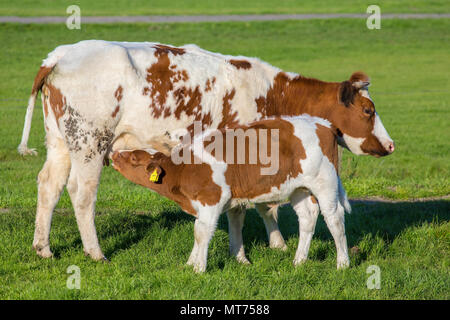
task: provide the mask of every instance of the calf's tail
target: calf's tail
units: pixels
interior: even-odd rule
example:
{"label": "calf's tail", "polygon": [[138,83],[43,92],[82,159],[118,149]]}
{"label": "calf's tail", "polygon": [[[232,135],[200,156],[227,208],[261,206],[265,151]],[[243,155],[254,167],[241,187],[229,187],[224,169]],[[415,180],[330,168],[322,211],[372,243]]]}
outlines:
{"label": "calf's tail", "polygon": [[351,206],[347,197],[346,191],[345,190],[342,184],[340,177],[338,177],[338,185],[339,201],[340,203],[344,208],[347,213],[351,213]]}

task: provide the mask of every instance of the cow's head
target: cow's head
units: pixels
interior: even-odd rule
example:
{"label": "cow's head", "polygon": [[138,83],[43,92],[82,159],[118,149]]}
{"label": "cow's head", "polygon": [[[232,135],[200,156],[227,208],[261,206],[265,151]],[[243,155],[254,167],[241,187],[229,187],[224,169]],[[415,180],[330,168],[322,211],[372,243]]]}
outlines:
{"label": "cow's head", "polygon": [[395,149],[393,140],[390,137],[383,125],[380,118],[375,109],[374,104],[369,95],[368,90],[370,83],[368,76],[361,72],[355,72],[348,81],[341,82],[339,90],[339,103],[335,110],[333,125],[334,123],[338,130],[338,143],[356,154],[367,154],[375,156],[385,156],[391,154]]}

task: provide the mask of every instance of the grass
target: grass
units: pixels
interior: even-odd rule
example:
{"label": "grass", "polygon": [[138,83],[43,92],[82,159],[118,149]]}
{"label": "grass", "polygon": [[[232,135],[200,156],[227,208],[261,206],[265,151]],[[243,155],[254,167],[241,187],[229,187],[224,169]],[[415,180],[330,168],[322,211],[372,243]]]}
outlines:
{"label": "grass", "polygon": [[340,1],[330,0],[308,0],[304,1],[292,0],[273,1],[269,0],[234,0],[222,1],[216,0],[212,1],[200,0],[175,0],[170,2],[162,0],[135,0],[131,2],[127,0],[116,0],[112,1],[104,0],[93,1],[85,0],[64,1],[60,0],[55,1],[37,0],[20,0],[16,1],[0,0],[0,15],[33,16],[49,15],[54,16],[67,16],[66,9],[69,5],[77,4],[81,9],[81,14],[87,16],[104,15],[188,15],[205,14],[209,15],[218,14],[267,14],[276,13],[283,14],[306,13],[365,13],[368,6],[374,4],[379,5],[382,13],[450,13],[450,4],[444,0],[379,0],[375,3],[371,1],[351,0]]}
{"label": "grass", "polygon": [[[378,196],[404,200],[420,197],[437,197],[450,194],[449,171],[450,132],[448,128],[450,88],[448,80],[449,42],[450,20],[383,20],[381,30],[367,30],[363,20],[339,20],[236,23],[104,25],[83,25],[81,30],[70,31],[59,25],[0,25],[2,44],[0,71],[5,76],[0,88],[0,231],[0,298],[66,298],[233,299],[255,298],[294,299],[308,298],[449,299],[449,201],[381,203],[354,203],[354,212],[346,218],[346,227],[350,246],[359,246],[360,253],[352,256],[352,268],[341,272],[335,270],[335,250],[333,241],[321,218],[311,247],[311,260],[299,268],[293,268],[292,263],[298,239],[298,225],[291,209],[285,208],[280,214],[281,231],[287,240],[288,252],[281,252],[267,248],[264,226],[252,210],[248,214],[244,231],[245,246],[252,265],[243,267],[229,257],[225,216],[212,242],[207,275],[197,276],[185,265],[193,243],[192,220],[173,203],[128,182],[110,168],[104,170],[98,195],[96,224],[102,248],[110,260],[110,264],[95,263],[84,257],[70,201],[64,192],[54,217],[51,241],[56,258],[52,260],[40,260],[31,250],[36,193],[35,179],[45,160],[44,135],[41,107],[36,107],[29,146],[38,148],[39,156],[23,158],[15,151],[20,139],[29,91],[42,59],[58,45],[91,38],[133,41],[157,41],[176,45],[195,43],[206,49],[223,53],[256,56],[283,69],[332,81],[346,80],[353,71],[363,69],[372,77],[371,95],[387,129],[397,144],[395,153],[387,158],[358,157],[344,152],[342,176],[350,197]],[[381,267],[382,273],[382,290],[366,289],[366,267],[375,264]],[[66,290],[67,266],[77,264],[82,272],[82,290]]]}
{"label": "grass", "polygon": [[[100,209],[96,221],[102,246],[111,262],[107,264],[94,262],[84,256],[74,217],[70,210],[59,211],[55,216],[51,238],[55,259],[47,260],[39,259],[31,249],[34,215],[33,211],[16,209],[0,214],[0,257],[0,298],[7,299],[238,299],[449,299],[450,276],[449,272],[450,228],[450,203],[446,201],[432,201],[420,203],[370,204],[354,203],[354,212],[347,217],[346,228],[350,247],[357,246],[361,252],[351,256],[351,269],[336,272],[336,255],[333,241],[321,216],[310,249],[310,261],[295,269],[292,264],[298,240],[298,227],[294,213],[287,207],[280,212],[280,225],[289,249],[285,252],[267,248],[263,222],[252,209],[247,214],[244,231],[245,248],[252,265],[242,266],[228,255],[228,240],[225,216],[220,220],[219,227],[210,245],[207,274],[197,275],[185,264],[193,244],[193,219],[166,203],[157,209],[137,214],[132,210],[114,207]],[[371,264],[381,268],[381,290],[368,290],[366,286],[368,275],[366,271]],[[81,272],[81,290],[66,289],[67,267],[77,265]]]}

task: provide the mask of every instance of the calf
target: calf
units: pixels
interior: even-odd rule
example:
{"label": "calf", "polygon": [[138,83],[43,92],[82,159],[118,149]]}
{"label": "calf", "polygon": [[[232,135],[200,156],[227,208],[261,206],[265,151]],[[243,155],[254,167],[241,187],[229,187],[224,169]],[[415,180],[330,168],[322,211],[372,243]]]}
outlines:
{"label": "calf", "polygon": [[[190,163],[175,163],[173,155],[167,156],[160,152],[151,154],[143,150],[125,151],[116,151],[112,156],[114,168],[129,180],[149,188],[178,203],[184,211],[197,217],[194,228],[195,244],[188,261],[198,273],[206,270],[208,244],[214,233],[218,219],[221,213],[243,202],[262,204],[289,199],[299,218],[300,224],[300,239],[294,263],[298,263],[306,259],[318,212],[312,201],[317,198],[322,213],[335,241],[337,249],[337,267],[341,268],[349,265],[344,224],[344,210],[350,211],[350,206],[336,170],[337,160],[337,134],[328,121],[320,118],[305,116],[276,118],[259,121],[246,126],[239,126],[246,132],[252,130],[256,132],[258,151],[261,156],[261,149],[271,150],[271,157],[278,151],[278,171],[263,175],[263,171],[273,164],[264,164],[260,158],[253,165],[249,160],[252,154],[251,143],[245,144],[245,163],[235,163],[236,148],[227,148],[210,150],[211,137],[226,139],[228,130],[210,130],[195,138],[192,144],[186,149],[189,154]],[[312,197],[305,190],[316,196],[305,202],[305,195]],[[260,135],[261,129],[270,134]],[[223,151],[223,155],[219,157],[219,151]]]}

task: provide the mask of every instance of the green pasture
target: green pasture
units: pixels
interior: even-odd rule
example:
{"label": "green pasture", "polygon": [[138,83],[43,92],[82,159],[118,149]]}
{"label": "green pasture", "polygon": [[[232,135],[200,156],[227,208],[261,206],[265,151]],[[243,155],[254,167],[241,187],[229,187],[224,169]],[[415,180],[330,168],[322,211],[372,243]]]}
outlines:
{"label": "green pasture", "polygon": [[[0,37],[2,45],[0,71],[4,78],[0,85],[0,275],[0,298],[100,299],[105,298],[193,299],[302,299],[306,298],[449,299],[450,201],[445,199],[416,202],[416,198],[445,196],[450,194],[450,124],[449,102],[450,20],[384,20],[380,30],[368,30],[363,19],[324,20],[233,23],[82,25],[82,30],[69,30],[63,25],[30,25],[0,24]],[[212,51],[258,57],[285,70],[330,81],[347,80],[353,71],[363,70],[372,77],[371,95],[387,130],[396,143],[396,153],[386,158],[358,157],[345,151],[342,166],[343,181],[350,198],[382,197],[400,202],[353,201],[353,214],[345,216],[349,246],[360,248],[352,257],[352,267],[344,271],[335,271],[335,245],[321,217],[317,227],[310,254],[311,258],[305,265],[294,268],[292,263],[298,239],[298,226],[293,210],[285,206],[280,213],[280,227],[289,247],[286,252],[269,249],[262,221],[253,210],[249,210],[244,231],[245,246],[252,266],[242,266],[229,257],[226,216],[222,217],[218,230],[211,244],[207,274],[198,276],[185,265],[193,243],[193,220],[173,203],[125,180],[110,167],[104,169],[98,195],[96,223],[101,245],[111,263],[96,263],[84,257],[69,197],[65,191],[54,215],[51,241],[55,259],[41,260],[31,249],[37,190],[35,180],[45,160],[44,133],[40,101],[35,109],[29,145],[38,149],[38,157],[22,157],[16,151],[21,136],[27,101],[34,77],[43,58],[58,45],[85,39],[135,41],[155,41],[176,45],[193,43]],[[66,268],[71,265],[80,266],[82,276],[81,290],[68,290]],[[377,264],[381,270],[381,290],[368,290],[366,268]],[[2,15],[9,8],[2,6]]]}
{"label": "green pasture", "polygon": [[5,0],[0,0],[0,15],[29,16],[64,16],[69,5],[79,5],[82,15],[91,16],[99,16],[116,15],[120,16],[131,15],[197,15],[204,14],[208,15],[231,14],[268,14],[321,13],[365,13],[369,5],[379,5],[382,13],[450,13],[450,5],[448,1],[442,0],[379,0],[375,2],[367,0],[345,0],[341,1],[329,0],[282,0],[278,1],[264,0],[229,0],[225,1],[215,0],[175,0],[171,1],[159,0],[116,0],[112,1],[104,0],[91,1],[87,0],[51,0],[19,0],[15,1]]}

